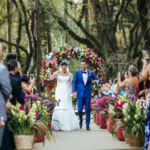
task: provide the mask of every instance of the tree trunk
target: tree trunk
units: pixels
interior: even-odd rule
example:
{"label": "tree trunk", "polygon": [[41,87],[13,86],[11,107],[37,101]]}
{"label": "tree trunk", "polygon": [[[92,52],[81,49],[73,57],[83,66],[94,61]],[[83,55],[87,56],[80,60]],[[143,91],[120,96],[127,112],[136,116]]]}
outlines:
{"label": "tree trunk", "polygon": [[[86,5],[85,10],[85,26],[88,31],[89,29],[89,16],[88,7]],[[86,0],[85,4],[86,3],[87,5],[88,1],[89,0]]]}
{"label": "tree trunk", "polygon": [[36,20],[37,34],[37,67],[38,65],[37,70],[37,90],[39,94],[41,90],[41,84],[39,83],[40,79],[39,75],[40,75],[41,70],[42,66],[42,56],[41,45],[41,41],[40,26],[40,14],[39,16],[40,12],[40,9],[38,8],[39,6],[39,0],[36,0],[36,7],[37,5],[36,14]]}
{"label": "tree trunk", "polygon": [[[13,8],[13,4],[9,2],[11,1],[7,0],[7,12],[8,18],[7,16],[8,22],[8,42],[11,42],[12,44],[12,18],[11,11],[10,13],[12,6]],[[11,45],[8,45],[8,52],[11,53],[12,52],[12,48]]]}
{"label": "tree trunk", "polygon": [[48,54],[52,51],[51,38],[51,27],[50,23],[47,23],[47,54]]}
{"label": "tree trunk", "polygon": [[[67,2],[65,0],[64,3],[64,18],[67,25],[67,17],[66,12],[68,8],[67,6]],[[68,35],[66,33],[64,39],[65,43],[68,43]],[[67,30],[67,32],[68,32],[68,31]]]}
{"label": "tree trunk", "polygon": [[137,2],[138,10],[140,15],[141,25],[141,30],[144,35],[144,42],[145,40],[144,47],[145,51],[146,49],[150,49],[150,42],[149,33],[150,29],[148,27],[148,21],[147,17],[148,13],[148,9],[149,5],[147,4],[149,4],[147,0],[141,0],[143,1],[139,0]]}

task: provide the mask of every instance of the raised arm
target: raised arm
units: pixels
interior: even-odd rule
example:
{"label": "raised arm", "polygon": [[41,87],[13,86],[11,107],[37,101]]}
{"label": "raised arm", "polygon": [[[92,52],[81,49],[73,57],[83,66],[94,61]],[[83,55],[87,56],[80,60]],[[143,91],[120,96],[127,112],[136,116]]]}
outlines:
{"label": "raised arm", "polygon": [[50,71],[49,70],[49,79],[52,80],[57,78],[58,72],[56,71],[52,76]]}

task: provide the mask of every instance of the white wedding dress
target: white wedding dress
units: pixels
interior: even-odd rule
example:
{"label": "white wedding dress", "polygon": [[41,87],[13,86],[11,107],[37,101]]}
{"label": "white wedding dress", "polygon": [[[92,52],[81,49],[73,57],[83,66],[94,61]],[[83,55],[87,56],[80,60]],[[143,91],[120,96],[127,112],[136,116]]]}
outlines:
{"label": "white wedding dress", "polygon": [[57,78],[57,85],[55,93],[55,97],[57,101],[60,101],[58,106],[55,106],[54,111],[52,117],[52,123],[51,125],[52,129],[53,129],[57,131],[59,130],[64,131],[72,131],[78,129],[79,129],[79,122],[72,107],[71,91],[72,85],[72,81],[73,77],[71,73],[67,76],[63,76],[61,75],[57,72],[55,72],[54,75],[50,76],[51,81],[52,80],[56,78]]}

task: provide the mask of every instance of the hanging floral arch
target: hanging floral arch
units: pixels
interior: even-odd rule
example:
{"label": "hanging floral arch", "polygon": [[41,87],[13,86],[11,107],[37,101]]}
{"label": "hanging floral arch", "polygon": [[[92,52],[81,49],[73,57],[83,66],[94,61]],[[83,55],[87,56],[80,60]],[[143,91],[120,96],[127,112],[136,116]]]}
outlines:
{"label": "hanging floral arch", "polygon": [[[43,59],[43,65],[42,70],[40,75],[41,79],[42,86],[44,87],[46,93],[47,92],[54,92],[54,90],[56,86],[57,85],[56,80],[50,81],[48,77],[48,68],[51,68],[51,74],[52,74],[56,71],[62,60],[67,60],[71,59],[76,60],[83,59],[87,60],[88,63],[90,67],[90,71],[91,69],[97,77],[101,80],[105,77],[106,73],[104,71],[104,66],[103,64],[104,60],[100,57],[97,56],[98,51],[94,49],[88,48],[85,45],[83,48],[75,47],[77,46],[72,46],[70,47],[59,47],[57,51],[49,53],[49,55],[45,55],[47,56]],[[99,85],[92,83],[92,95],[93,97],[98,94]]]}

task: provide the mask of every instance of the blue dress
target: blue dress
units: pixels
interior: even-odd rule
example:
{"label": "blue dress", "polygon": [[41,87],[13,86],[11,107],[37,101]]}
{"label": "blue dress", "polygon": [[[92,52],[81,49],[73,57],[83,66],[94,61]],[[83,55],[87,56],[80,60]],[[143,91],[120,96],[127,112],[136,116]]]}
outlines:
{"label": "blue dress", "polygon": [[145,137],[144,150],[147,150],[148,148],[149,141],[150,131],[150,94],[148,94],[147,97],[146,110],[146,118],[145,131]]}
{"label": "blue dress", "polygon": [[123,93],[125,93],[125,91],[121,89],[120,88],[120,93],[119,91],[120,96],[123,96]]}

